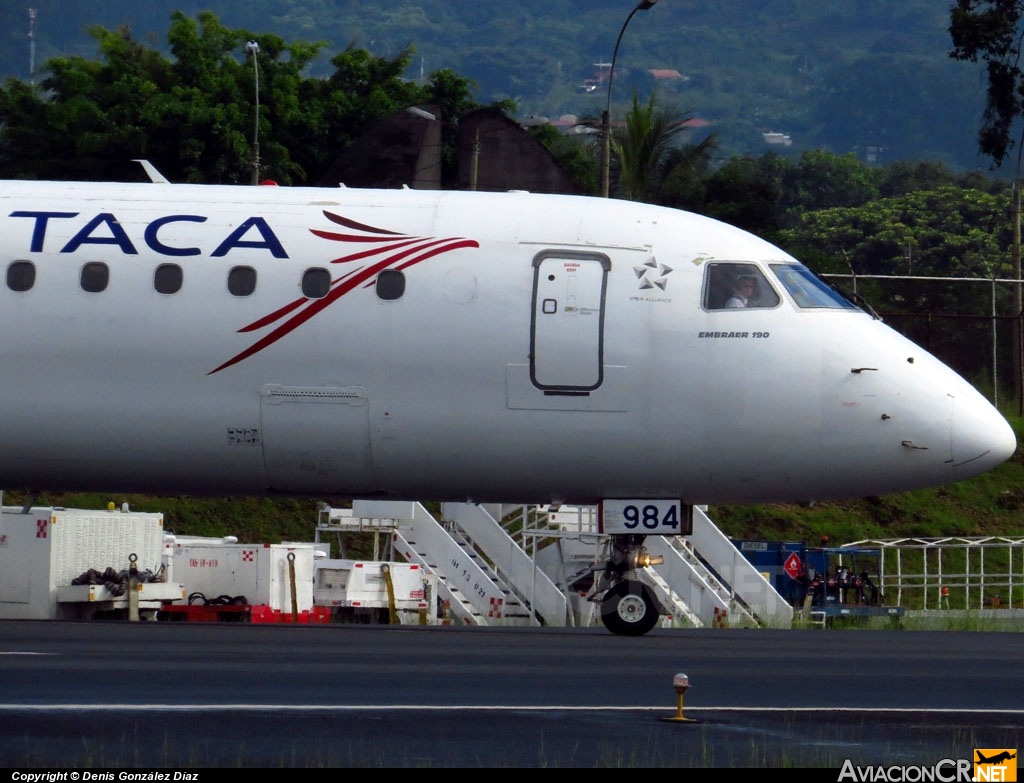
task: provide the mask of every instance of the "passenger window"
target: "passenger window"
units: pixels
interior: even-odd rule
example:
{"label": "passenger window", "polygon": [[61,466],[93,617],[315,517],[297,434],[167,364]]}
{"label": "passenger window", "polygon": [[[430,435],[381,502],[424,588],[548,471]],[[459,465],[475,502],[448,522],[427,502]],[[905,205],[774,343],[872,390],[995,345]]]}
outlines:
{"label": "passenger window", "polygon": [[779,305],[780,298],[758,266],[753,264],[735,263],[707,263],[705,273],[703,306],[708,310],[757,308],[770,308]]}
{"label": "passenger window", "polygon": [[396,300],[402,297],[404,294],[406,282],[404,273],[398,270],[382,270],[378,275],[376,283],[376,292],[379,298],[383,300]]}
{"label": "passenger window", "polygon": [[8,265],[6,280],[8,288],[13,291],[21,292],[30,290],[34,285],[36,272],[34,264],[28,261],[15,261]]}
{"label": "passenger window", "polygon": [[256,286],[256,271],[252,267],[242,266],[232,267],[229,273],[228,280],[228,290],[233,296],[242,297],[251,295],[254,291]]}
{"label": "passenger window", "polygon": [[329,293],[331,283],[330,274],[328,270],[321,268],[313,268],[306,270],[303,276],[301,286],[303,295],[309,298],[317,299],[325,297]]}
{"label": "passenger window", "polygon": [[109,268],[105,263],[99,262],[89,262],[82,266],[80,277],[80,284],[82,289],[87,292],[94,293],[98,293],[104,291],[108,285],[109,281]]}
{"label": "passenger window", "polygon": [[173,294],[177,292],[181,289],[183,281],[183,270],[178,264],[161,264],[156,269],[154,275],[154,287],[157,292],[163,294]]}

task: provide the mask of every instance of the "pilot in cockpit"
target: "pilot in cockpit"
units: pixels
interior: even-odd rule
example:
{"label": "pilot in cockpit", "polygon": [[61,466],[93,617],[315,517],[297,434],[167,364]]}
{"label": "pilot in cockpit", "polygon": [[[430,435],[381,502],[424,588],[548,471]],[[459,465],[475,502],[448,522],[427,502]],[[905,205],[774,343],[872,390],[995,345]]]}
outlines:
{"label": "pilot in cockpit", "polygon": [[752,306],[757,296],[757,281],[755,277],[751,275],[741,275],[737,280],[732,294],[725,304],[725,308],[743,308]]}

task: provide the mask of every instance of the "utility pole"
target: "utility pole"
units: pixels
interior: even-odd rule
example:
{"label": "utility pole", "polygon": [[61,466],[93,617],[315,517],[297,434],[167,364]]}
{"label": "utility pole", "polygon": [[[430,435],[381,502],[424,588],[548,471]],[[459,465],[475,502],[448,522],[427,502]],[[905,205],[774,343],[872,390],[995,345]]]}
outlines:
{"label": "utility pole", "polygon": [[251,53],[253,57],[255,82],[255,112],[253,142],[253,149],[254,153],[252,183],[254,185],[258,185],[260,181],[260,162],[259,139],[259,83],[258,60],[259,44],[255,41],[250,41],[246,43],[245,49],[247,53]]}
{"label": "utility pole", "polygon": [[[1022,328],[1022,309],[1024,309],[1021,285],[1021,202],[1020,183],[1020,153],[1018,153],[1018,163],[1016,175],[1013,184],[1013,230],[1012,259],[1014,283],[1013,294],[1013,311],[1015,315],[1013,326],[1014,358],[1013,362],[1014,374],[1014,385],[1018,400],[1018,415],[1024,415],[1024,336],[1024,328]],[[997,383],[994,377],[993,384]]]}
{"label": "utility pole", "polygon": [[469,191],[477,191],[480,152],[481,148],[479,127],[477,126],[475,129],[474,143],[472,148],[470,178]]}
{"label": "utility pole", "polygon": [[28,7],[29,27],[28,37],[29,41],[29,82],[34,83],[35,69],[36,41],[37,8]]}

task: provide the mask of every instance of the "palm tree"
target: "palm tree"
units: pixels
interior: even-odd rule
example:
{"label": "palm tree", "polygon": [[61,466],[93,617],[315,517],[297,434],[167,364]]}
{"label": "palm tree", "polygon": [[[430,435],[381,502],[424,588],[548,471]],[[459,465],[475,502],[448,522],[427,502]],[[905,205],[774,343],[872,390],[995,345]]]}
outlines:
{"label": "palm tree", "polygon": [[679,136],[688,129],[686,123],[695,116],[689,112],[681,112],[669,107],[659,107],[653,94],[646,105],[641,105],[635,93],[632,104],[626,115],[624,126],[613,129],[611,143],[613,158],[618,162],[618,179],[615,189],[617,195],[628,200],[658,202],[658,188],[670,173],[679,166],[694,168],[705,165],[717,142],[712,134],[696,144],[679,144]]}

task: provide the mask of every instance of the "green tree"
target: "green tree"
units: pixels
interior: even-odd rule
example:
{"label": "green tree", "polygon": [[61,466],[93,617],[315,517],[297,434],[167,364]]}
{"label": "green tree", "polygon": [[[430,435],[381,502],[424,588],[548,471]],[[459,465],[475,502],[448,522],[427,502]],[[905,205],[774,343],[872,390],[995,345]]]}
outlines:
{"label": "green tree", "polygon": [[[300,183],[329,166],[341,150],[383,118],[411,105],[436,102],[453,115],[473,106],[470,82],[449,71],[436,72],[424,86],[403,78],[413,52],[409,48],[392,58],[377,57],[351,46],[330,60],[334,70],[328,78],[309,78],[305,72],[326,44],[302,42],[288,43],[276,36],[225,27],[213,13],[201,12],[194,20],[179,12],[172,15],[168,37],[171,59],[131,38],[130,30],[91,29],[98,42],[101,62],[78,57],[54,58],[45,65],[46,76],[38,87],[9,79],[0,90],[0,176],[62,179],[123,179],[138,175],[132,158],[148,158],[172,181],[239,183],[252,181],[254,173],[288,184]],[[249,40],[259,45],[256,53],[246,53]],[[259,164],[257,168],[255,142],[259,141]]]}
{"label": "green tree", "polygon": [[[195,182],[249,182],[255,157],[254,132],[256,113],[255,68],[269,72],[277,42],[267,39],[265,48],[257,36],[246,31],[228,29],[210,12],[199,13],[197,23],[180,12],[174,12],[168,38],[174,59],[172,67],[175,79],[161,107],[155,107],[153,136],[161,142],[156,161],[173,180]],[[271,169],[287,171],[293,167],[286,151],[274,144],[268,128],[269,112],[261,108],[258,122],[262,161]],[[245,43],[256,39],[261,49],[254,62],[242,60]],[[261,93],[270,92],[272,81],[269,74],[260,81]],[[265,97],[260,103],[269,104]]]}
{"label": "green tree", "polygon": [[[896,197],[879,199],[856,206],[821,209],[804,213],[795,227],[783,230],[779,237],[790,247],[817,248],[837,257],[846,258],[856,274],[919,275],[939,277],[990,277],[1004,271],[1009,234],[1007,197],[946,185],[933,190],[916,191]],[[934,309],[936,304],[918,300],[916,310]],[[906,297],[904,307],[913,305]]]}
{"label": "green tree", "polygon": [[775,153],[771,152],[760,156],[739,156],[731,158],[708,177],[704,204],[700,211],[723,221],[771,239],[783,224],[783,197],[784,183],[791,181],[792,162]]}
{"label": "green tree", "polygon": [[[46,76],[38,89],[9,79],[0,94],[0,118],[4,126],[0,140],[0,168],[4,176],[32,176],[79,179],[111,179],[126,175],[131,158],[149,158],[174,181],[247,181],[253,158],[252,135],[255,119],[254,66],[243,59],[242,46],[257,37],[247,31],[226,29],[212,13],[200,13],[198,23],[175,12],[168,35],[173,61],[132,39],[126,27],[114,32],[97,26],[90,31],[98,42],[102,63],[79,57],[55,58],[45,65]],[[268,99],[283,92],[274,81],[278,71],[297,72],[317,48],[299,44],[289,47],[273,36],[261,36],[260,70],[266,73],[261,86]],[[290,174],[297,170],[286,149],[272,140],[266,146],[268,162]],[[278,108],[260,114],[260,129],[265,137]]]}
{"label": "green tree", "polygon": [[807,211],[831,207],[843,207],[863,204],[878,197],[877,171],[858,160],[853,153],[841,155],[821,150],[809,150],[802,153],[795,166],[787,171],[783,179],[782,209],[791,213],[801,214]]}
{"label": "green tree", "polygon": [[821,150],[808,150],[795,161],[772,151],[759,156],[733,157],[708,177],[704,211],[715,217],[771,239],[781,229],[793,226],[800,216],[807,212],[826,208],[858,206],[879,197],[878,182],[882,176],[879,171],[862,163],[852,154],[841,155]]}
{"label": "green tree", "polygon": [[613,128],[611,142],[612,155],[618,166],[618,176],[615,189],[618,195],[628,200],[658,202],[660,188],[673,169],[692,167],[706,161],[715,145],[714,136],[709,136],[697,144],[680,145],[679,139],[687,130],[686,122],[694,115],[656,104],[656,97],[653,93],[646,104],[641,105],[635,93],[622,128]]}
{"label": "green tree", "polygon": [[1022,32],[1020,28],[1024,7],[1020,0],[958,0],[950,11],[950,32],[953,44],[950,56],[957,60],[975,62],[983,60],[986,68],[987,90],[983,121],[978,133],[979,150],[992,159],[995,167],[1001,166],[1008,152],[1017,144],[1011,134],[1016,120],[1024,114],[1024,71],[1021,66],[1022,50],[1021,46]]}
{"label": "green tree", "polygon": [[[781,245],[819,271],[846,274],[981,279],[1005,276],[1010,240],[1007,193],[997,195],[947,184],[934,190],[917,191],[852,207],[824,209],[803,214],[797,227],[781,231]],[[858,280],[857,290],[900,331],[954,365],[968,377],[990,378],[989,358],[977,346],[989,338],[990,323],[986,319],[962,320],[959,316],[985,316],[992,310],[992,287],[940,280],[868,280]],[[1002,288],[996,290],[998,312],[1009,313],[1012,308],[1012,292]]]}
{"label": "green tree", "polygon": [[[858,206],[824,209],[804,213],[795,227],[780,231],[780,241],[787,250],[810,263],[820,272],[872,275],[986,279],[1005,275],[1010,239],[1008,216],[1008,194],[997,195],[947,184],[934,190],[925,190],[873,201]],[[876,308],[891,313],[944,315],[963,314],[977,315],[989,313],[991,290],[986,286],[967,286],[950,282],[891,281],[860,284]]]}
{"label": "green tree", "polygon": [[596,146],[586,141],[586,136],[567,135],[549,124],[529,128],[529,133],[546,147],[550,151],[564,171],[570,176],[577,186],[581,194],[597,195],[599,191],[599,152]]}
{"label": "green tree", "polygon": [[92,32],[108,65],[73,57],[55,58],[47,63],[48,76],[39,88],[9,79],[0,92],[0,120],[3,132],[0,136],[0,168],[4,176],[22,176],[74,178],[87,176],[111,159],[126,161],[144,154],[144,141],[150,129],[147,125],[148,109],[170,82],[169,63],[132,41],[127,30],[111,31],[95,27]]}
{"label": "green tree", "polygon": [[[878,176],[879,194],[884,197],[901,195],[918,190],[933,190],[943,186],[957,183],[957,177],[942,163],[927,161],[923,162],[897,162],[889,165],[880,170]],[[979,183],[972,183],[966,187],[976,187]]]}

